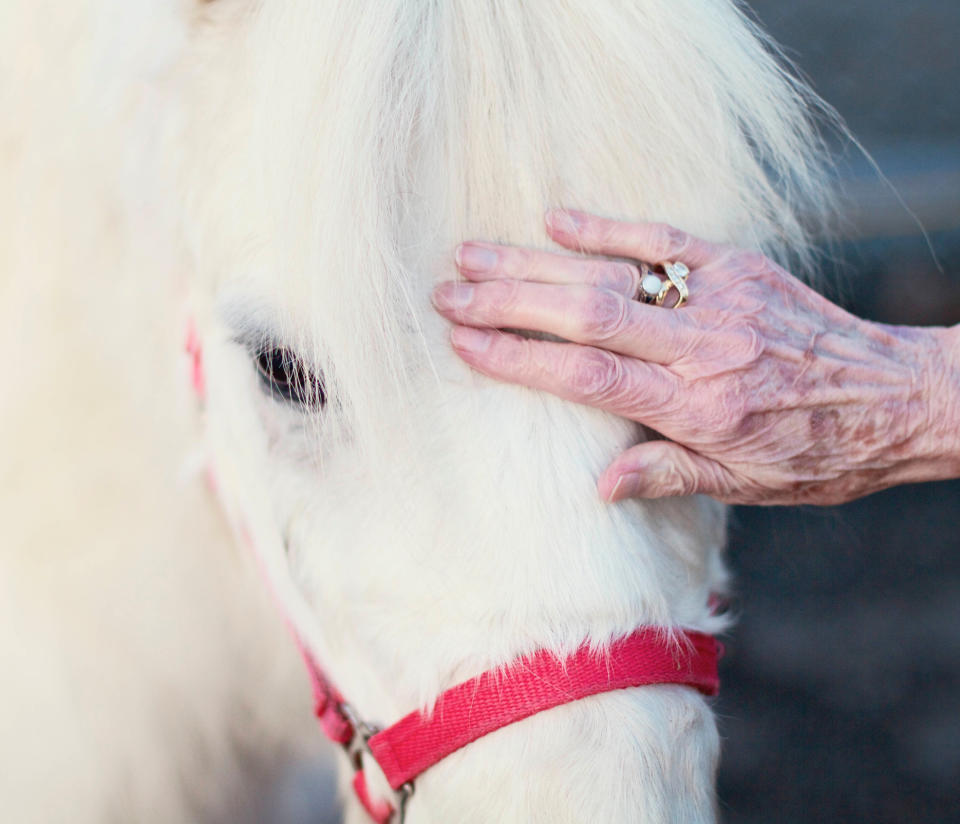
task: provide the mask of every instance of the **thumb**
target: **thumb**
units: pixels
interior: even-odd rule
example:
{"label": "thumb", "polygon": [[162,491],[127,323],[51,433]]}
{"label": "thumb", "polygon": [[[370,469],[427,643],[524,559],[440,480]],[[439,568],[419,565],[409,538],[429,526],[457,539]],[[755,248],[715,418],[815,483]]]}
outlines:
{"label": "thumb", "polygon": [[704,494],[723,499],[729,495],[734,484],[732,474],[721,465],[673,442],[660,440],[642,443],[624,452],[607,468],[598,481],[598,490],[603,499],[610,502],[631,498],[655,498]]}

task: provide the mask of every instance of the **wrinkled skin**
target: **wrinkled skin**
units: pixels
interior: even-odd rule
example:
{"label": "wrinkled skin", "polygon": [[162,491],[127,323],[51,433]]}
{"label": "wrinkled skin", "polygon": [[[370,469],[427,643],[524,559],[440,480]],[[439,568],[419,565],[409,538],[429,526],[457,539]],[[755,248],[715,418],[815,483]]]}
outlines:
{"label": "wrinkled skin", "polygon": [[[456,352],[473,368],[492,377],[537,388],[641,422],[666,438],[640,443],[620,455],[599,478],[598,490],[606,500],[704,493],[731,504],[837,504],[900,483],[959,476],[960,468],[960,330],[887,326],[863,321],[838,308],[761,254],[709,243],[667,225],[622,223],[567,210],[548,214],[547,229],[553,240],[566,248],[607,257],[598,259],[480,243],[462,244],[455,257],[464,282],[440,284],[433,297],[436,308],[455,324],[450,337]],[[689,264],[690,302],[676,310],[636,302],[639,274],[636,265],[612,257],[654,262],[676,260]],[[560,336],[566,343],[530,339],[498,329],[532,330]]]}

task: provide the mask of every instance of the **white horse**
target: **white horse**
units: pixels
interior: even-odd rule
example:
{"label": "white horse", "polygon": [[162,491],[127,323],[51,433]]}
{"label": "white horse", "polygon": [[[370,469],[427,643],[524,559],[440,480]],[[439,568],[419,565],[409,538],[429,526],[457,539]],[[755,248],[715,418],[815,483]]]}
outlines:
{"label": "white horse", "polygon": [[[239,535],[254,548],[275,599],[307,648],[363,718],[384,726],[432,703],[446,688],[541,649],[566,657],[586,642],[601,649],[641,626],[718,633],[726,624],[707,604],[725,586],[722,507],[700,498],[606,505],[597,495],[593,480],[615,453],[644,435],[633,423],[471,374],[453,355],[427,298],[434,283],[455,276],[450,252],[461,239],[482,238],[540,248],[544,208],[565,204],[630,218],[668,221],[704,236],[803,257],[808,239],[799,214],[815,220],[825,212],[824,177],[806,89],[781,69],[760,34],[729,0],[349,0],[216,0],[140,12],[134,28],[143,35],[152,17],[161,23],[170,52],[143,58],[139,79],[150,94],[129,134],[145,140],[123,145],[138,185],[158,207],[160,230],[132,220],[131,236],[182,264],[205,358],[205,448],[220,496]],[[422,774],[406,810],[408,822],[703,822],[713,820],[717,734],[709,706],[698,691],[667,684],[614,691],[547,710],[473,742]],[[364,757],[371,796],[394,798],[376,764]],[[365,811],[347,796],[347,820],[365,821]]]}
{"label": "white horse", "polygon": [[[593,480],[613,454],[643,436],[633,423],[473,375],[450,354],[444,325],[427,307],[432,285],[455,276],[450,252],[458,241],[475,237],[541,247],[543,209],[561,204],[681,225],[703,236],[781,252],[806,248],[798,212],[819,213],[824,187],[804,90],[781,71],[752,27],[728,0],[605,2],[373,0],[211,3],[197,26],[181,171],[196,278],[195,307],[208,359],[207,432],[211,458],[229,513],[259,554],[277,598],[306,645],[363,719],[389,725],[461,682],[543,648],[565,657],[586,642],[601,647],[639,627],[723,629],[707,602],[722,588],[723,510],[703,498],[608,506],[597,497]],[[686,686],[662,685],[611,692],[549,710],[477,740],[422,774],[407,813],[412,822],[567,821],[712,821],[718,741],[709,706]],[[392,798],[376,764],[365,759],[372,796]],[[349,821],[365,820],[361,808],[350,806]]]}

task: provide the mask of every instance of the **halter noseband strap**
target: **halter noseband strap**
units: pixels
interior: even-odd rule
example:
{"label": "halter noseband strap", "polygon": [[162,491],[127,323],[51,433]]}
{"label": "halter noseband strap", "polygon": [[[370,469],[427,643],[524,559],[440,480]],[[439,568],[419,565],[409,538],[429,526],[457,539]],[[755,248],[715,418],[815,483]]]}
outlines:
{"label": "halter noseband strap", "polygon": [[[440,694],[431,713],[413,712],[383,731],[363,722],[323,673],[310,653],[300,645],[313,682],[317,716],[326,735],[347,750],[356,771],[352,785],[359,799],[376,824],[397,824],[403,821],[406,802],[413,792],[415,778],[450,754],[489,733],[543,711],[582,698],[619,689],[659,684],[686,685],[712,697],[718,690],[717,662],[723,647],[711,636],[695,631],[671,631],[658,628],[642,628],[602,649],[592,649],[586,644],[564,659],[542,649],[500,670],[489,670]],[[377,762],[397,796],[396,804],[370,798],[362,766],[362,755],[367,754]]]}

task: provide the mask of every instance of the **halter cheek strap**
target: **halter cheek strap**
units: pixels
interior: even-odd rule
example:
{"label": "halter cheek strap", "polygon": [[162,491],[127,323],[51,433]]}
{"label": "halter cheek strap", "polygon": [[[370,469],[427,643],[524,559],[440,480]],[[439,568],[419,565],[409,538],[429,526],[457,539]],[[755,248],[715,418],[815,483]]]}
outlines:
{"label": "halter cheek strap", "polygon": [[[364,722],[331,684],[308,651],[301,646],[313,682],[317,716],[326,735],[347,750],[356,771],[353,784],[357,796],[376,824],[401,824],[407,801],[413,793],[415,779],[447,756],[479,738],[545,710],[593,695],[620,689],[658,684],[673,684],[691,687],[708,696],[718,693],[717,663],[723,647],[711,636],[693,631],[671,632],[655,628],[642,628],[599,651],[585,645],[564,659],[542,649],[500,670],[488,671],[441,693],[431,713],[413,712],[382,731]],[[370,798],[362,766],[362,755],[370,755],[380,767],[397,796],[395,804]]]}

